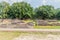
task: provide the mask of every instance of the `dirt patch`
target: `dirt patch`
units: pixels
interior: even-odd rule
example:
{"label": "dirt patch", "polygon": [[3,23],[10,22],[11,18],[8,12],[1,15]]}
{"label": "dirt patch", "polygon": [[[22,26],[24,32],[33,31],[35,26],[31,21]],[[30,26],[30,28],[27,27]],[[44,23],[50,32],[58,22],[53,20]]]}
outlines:
{"label": "dirt patch", "polygon": [[20,35],[19,37],[12,39],[15,40],[60,40],[60,35],[54,35],[50,34],[43,36],[45,35],[38,35],[31,34],[27,35]]}

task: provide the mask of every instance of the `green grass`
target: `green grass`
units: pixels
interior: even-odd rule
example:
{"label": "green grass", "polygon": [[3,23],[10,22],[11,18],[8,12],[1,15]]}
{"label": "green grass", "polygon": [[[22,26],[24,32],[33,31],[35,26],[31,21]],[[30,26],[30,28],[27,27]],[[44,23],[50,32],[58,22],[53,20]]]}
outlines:
{"label": "green grass", "polygon": [[11,40],[16,37],[20,35],[20,33],[18,32],[0,32],[0,40]]}
{"label": "green grass", "polygon": [[60,26],[34,26],[35,29],[60,29]]}
{"label": "green grass", "polygon": [[31,34],[34,35],[32,34],[37,35],[41,35],[45,37],[45,36],[49,34],[60,35],[60,33],[51,33],[39,32],[0,32],[0,40],[13,40],[15,38],[20,36],[21,35],[26,35]]}
{"label": "green grass", "polygon": [[15,38],[20,36],[21,35],[33,34],[36,34],[41,35],[39,34],[47,35],[42,33],[37,32],[33,33],[34,32],[27,33],[29,32],[0,32],[0,40],[11,40]]}

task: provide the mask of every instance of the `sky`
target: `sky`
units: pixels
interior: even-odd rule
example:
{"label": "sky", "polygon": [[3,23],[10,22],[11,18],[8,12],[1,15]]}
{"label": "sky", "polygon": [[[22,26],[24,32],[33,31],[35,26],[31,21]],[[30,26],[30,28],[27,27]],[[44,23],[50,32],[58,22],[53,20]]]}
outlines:
{"label": "sky", "polygon": [[51,5],[55,7],[56,8],[60,8],[60,0],[0,0],[0,2],[5,1],[10,3],[11,4],[15,2],[20,2],[24,1],[31,4],[31,6],[35,8],[40,6],[43,5]]}

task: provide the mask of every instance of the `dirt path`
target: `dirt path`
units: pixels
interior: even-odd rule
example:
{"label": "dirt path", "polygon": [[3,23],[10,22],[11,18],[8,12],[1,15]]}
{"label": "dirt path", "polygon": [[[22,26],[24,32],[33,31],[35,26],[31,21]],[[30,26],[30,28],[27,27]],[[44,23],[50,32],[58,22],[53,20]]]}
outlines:
{"label": "dirt path", "polygon": [[60,40],[60,35],[53,35],[51,34],[45,35],[39,34],[41,35],[36,34],[38,35],[30,34],[28,35],[20,35],[20,36],[13,39],[14,40]]}

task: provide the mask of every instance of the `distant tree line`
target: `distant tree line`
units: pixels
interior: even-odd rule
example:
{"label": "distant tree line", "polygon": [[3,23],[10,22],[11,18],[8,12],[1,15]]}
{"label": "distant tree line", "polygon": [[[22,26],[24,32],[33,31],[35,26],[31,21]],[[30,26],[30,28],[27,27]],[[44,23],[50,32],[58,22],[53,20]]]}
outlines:
{"label": "distant tree line", "polygon": [[29,3],[23,2],[16,2],[11,5],[9,3],[5,2],[1,2],[0,5],[0,19],[22,19],[20,20],[27,19],[44,19],[42,20],[49,19],[60,19],[60,8],[55,9],[53,6],[49,5],[43,5],[38,7],[34,9]]}

